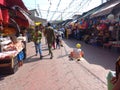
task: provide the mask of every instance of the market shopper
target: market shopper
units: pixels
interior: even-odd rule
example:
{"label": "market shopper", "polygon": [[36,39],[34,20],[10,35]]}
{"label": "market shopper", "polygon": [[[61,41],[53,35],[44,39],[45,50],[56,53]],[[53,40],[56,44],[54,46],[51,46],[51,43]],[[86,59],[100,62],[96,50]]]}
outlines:
{"label": "market shopper", "polygon": [[57,33],[56,35],[56,49],[59,48],[60,50],[60,37]]}
{"label": "market shopper", "polygon": [[111,79],[111,83],[114,85],[112,90],[120,90],[120,56],[119,56],[116,62],[116,77],[114,77]]}
{"label": "market shopper", "polygon": [[37,27],[36,25],[35,30],[33,34],[33,41],[35,45],[36,57],[39,51],[40,57],[41,60],[43,56],[42,57],[42,52],[41,43],[42,35],[41,30],[40,32],[38,25]]}
{"label": "market shopper", "polygon": [[62,38],[62,36],[63,32],[59,30],[58,29],[58,34],[59,38],[60,46],[63,47]]}
{"label": "market shopper", "polygon": [[53,45],[52,45],[55,50],[55,41],[53,41]]}
{"label": "market shopper", "polygon": [[45,30],[45,34],[47,41],[49,52],[50,56],[51,54],[50,59],[54,58],[53,57],[52,47],[54,40],[55,42],[55,36],[54,29],[52,28],[50,23],[47,23],[47,26]]}
{"label": "market shopper", "polygon": [[114,90],[120,90],[120,73],[118,79],[115,77],[112,78],[111,83],[115,86],[111,89]]}

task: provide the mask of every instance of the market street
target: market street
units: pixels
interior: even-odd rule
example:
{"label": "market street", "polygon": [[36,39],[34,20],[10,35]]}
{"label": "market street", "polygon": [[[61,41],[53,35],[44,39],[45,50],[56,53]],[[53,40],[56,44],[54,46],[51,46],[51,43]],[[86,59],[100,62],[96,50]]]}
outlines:
{"label": "market street", "polygon": [[[119,55],[118,53],[114,51],[115,50],[110,51],[106,49],[95,47],[88,45],[83,42],[74,40],[64,40],[64,44],[63,42],[64,47],[61,47],[61,49],[57,49],[53,50],[54,56],[54,58],[53,59],[49,59],[48,53],[47,46],[44,41],[44,38],[43,40],[42,47],[44,56],[42,60],[39,59],[39,55],[37,56],[35,56],[35,50],[33,42],[27,43],[27,58],[24,62],[24,65],[18,69],[18,70],[15,74],[11,75],[3,76],[1,80],[0,81],[0,90],[107,90],[107,80],[106,78],[109,71],[110,70],[114,70],[114,64],[116,60]],[[84,59],[80,61],[70,61],[68,58],[68,53],[70,52],[77,42],[81,43],[82,47],[81,47],[85,54]]]}

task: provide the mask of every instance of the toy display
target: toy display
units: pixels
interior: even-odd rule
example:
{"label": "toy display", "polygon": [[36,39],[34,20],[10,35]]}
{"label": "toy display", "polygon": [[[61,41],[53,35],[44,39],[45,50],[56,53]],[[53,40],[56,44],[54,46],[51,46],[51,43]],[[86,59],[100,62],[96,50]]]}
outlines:
{"label": "toy display", "polygon": [[84,55],[84,53],[81,49],[81,44],[77,43],[79,44],[76,44],[76,48],[74,48],[72,52],[69,54],[69,57],[71,60],[76,59],[78,60],[76,61],[80,61],[81,59]]}

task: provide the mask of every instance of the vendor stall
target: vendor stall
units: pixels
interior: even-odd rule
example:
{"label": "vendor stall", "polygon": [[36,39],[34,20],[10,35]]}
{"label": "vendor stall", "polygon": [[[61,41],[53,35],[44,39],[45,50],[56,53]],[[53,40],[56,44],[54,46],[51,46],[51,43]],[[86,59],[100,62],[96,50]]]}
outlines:
{"label": "vendor stall", "polygon": [[[18,39],[17,41],[17,37],[15,40],[15,36],[13,39],[13,36],[9,38],[8,37],[6,38],[1,38],[0,47],[1,45],[0,60],[0,71],[4,70],[4,72],[11,73],[15,73],[17,71],[19,63],[20,62],[26,57],[26,55],[25,57],[26,53],[25,49],[26,51],[25,47],[25,43],[24,45],[23,40]],[[8,70],[5,70],[6,69]]]}
{"label": "vendor stall", "polygon": [[0,3],[0,74],[4,72],[9,73],[15,73],[17,70],[19,65],[22,65],[23,60],[26,58],[26,36],[22,35],[20,37],[21,32],[25,32],[20,28],[25,28],[25,29],[29,27],[31,23],[32,25],[33,23],[29,17],[27,16],[29,13],[27,9],[22,1],[23,0],[1,0]]}

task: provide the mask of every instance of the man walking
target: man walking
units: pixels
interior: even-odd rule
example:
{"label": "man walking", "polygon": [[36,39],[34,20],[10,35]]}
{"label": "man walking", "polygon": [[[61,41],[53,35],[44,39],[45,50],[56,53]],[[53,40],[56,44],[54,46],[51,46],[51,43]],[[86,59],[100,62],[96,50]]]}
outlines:
{"label": "man walking", "polygon": [[52,28],[50,23],[47,23],[47,26],[45,30],[45,34],[47,41],[49,52],[50,56],[51,54],[50,59],[54,58],[53,57],[52,47],[54,40],[55,42],[55,34],[53,28]]}
{"label": "man walking", "polygon": [[33,41],[35,45],[36,55],[36,57],[39,51],[40,57],[41,60],[43,56],[42,55],[41,43],[42,35],[41,31],[40,31],[38,26],[35,27],[35,32],[33,34]]}

